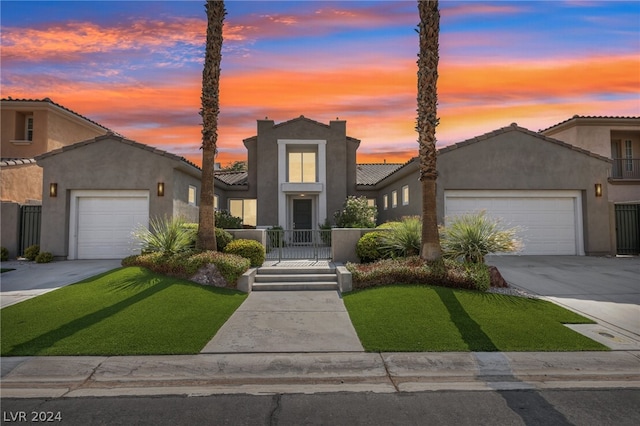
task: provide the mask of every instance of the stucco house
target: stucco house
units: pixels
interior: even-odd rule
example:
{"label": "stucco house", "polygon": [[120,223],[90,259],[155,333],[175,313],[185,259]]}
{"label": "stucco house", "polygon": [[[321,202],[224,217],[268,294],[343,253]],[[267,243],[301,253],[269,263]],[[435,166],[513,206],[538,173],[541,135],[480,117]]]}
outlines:
{"label": "stucco house", "polygon": [[[458,214],[480,210],[499,218],[507,225],[521,227],[525,254],[604,255],[616,253],[616,224],[609,184],[613,161],[610,157],[513,124],[489,133],[440,149],[438,153],[438,221],[443,224]],[[339,210],[348,195],[365,196],[378,210],[380,223],[421,213],[421,196],[417,158],[402,164],[356,164],[356,154],[361,141],[347,134],[347,122],[337,119],[326,124],[302,116],[280,123],[266,119],[257,121],[257,134],[244,140],[248,158],[248,170],[243,172],[217,171],[215,177],[215,206],[242,218],[245,224],[261,228],[280,226],[285,229],[317,229]],[[147,224],[150,217],[181,215],[192,221],[197,221],[201,170],[187,160],[164,151],[109,133],[38,155],[34,159],[43,170],[43,220],[42,249],[68,259],[123,257],[136,250],[131,238],[132,227]]]}
{"label": "stucco house", "polygon": [[140,250],[131,234],[137,226],[147,226],[151,217],[164,217],[183,216],[189,221],[197,222],[200,191],[201,170],[195,165],[176,155],[108,133],[102,136],[47,152],[36,157],[37,164],[44,170],[44,193],[42,203],[42,230],[40,243],[42,250],[49,251],[57,258],[78,259],[123,258]]}
{"label": "stucco house", "polygon": [[1,221],[1,244],[9,250],[9,256],[14,257],[21,253],[26,247],[37,242],[39,238],[39,206],[42,200],[43,184],[43,169],[36,164],[36,156],[55,149],[108,133],[109,129],[47,98],[41,99],[22,99],[2,98],[0,102],[0,198],[2,202]]}
{"label": "stucco house", "polygon": [[[521,227],[525,245],[524,254],[611,255],[613,225],[610,219],[607,180],[612,161],[604,156],[514,125],[438,150],[438,219],[441,224],[451,217],[468,211],[486,210],[490,215],[501,218],[509,225]],[[348,195],[365,196],[377,206],[379,223],[421,213],[420,184],[417,179],[418,162],[415,158],[404,164],[356,164],[355,157],[360,141],[346,135],[346,122],[335,120],[328,125],[302,117],[278,124],[270,120],[258,120],[258,135],[244,140],[249,159],[247,172],[218,173],[217,177],[225,183],[215,189],[219,205],[244,218],[245,222],[260,227],[280,226],[286,229],[315,229],[338,210]],[[595,184],[602,185],[602,193],[596,194]]]}

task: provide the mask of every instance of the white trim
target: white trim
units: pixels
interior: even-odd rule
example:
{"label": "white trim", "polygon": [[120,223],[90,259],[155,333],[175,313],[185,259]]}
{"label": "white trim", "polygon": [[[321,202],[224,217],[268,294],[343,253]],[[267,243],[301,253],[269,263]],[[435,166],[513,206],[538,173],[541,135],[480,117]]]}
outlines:
{"label": "white trim", "polygon": [[579,190],[445,190],[444,199],[444,212],[446,212],[447,203],[448,199],[455,198],[475,197],[476,198],[572,198],[574,207],[574,218],[576,242],[575,246],[577,255],[581,256],[585,256],[584,245],[583,225],[582,192]]}
{"label": "white trim", "polygon": [[[79,200],[80,198],[91,197],[91,198],[104,197],[133,198],[145,198],[149,204],[149,190],[70,190],[70,196],[69,219],[69,251],[68,260],[76,260],[78,255],[77,250]],[[146,208],[149,210],[149,206]]]}
{"label": "white trim", "polygon": [[[289,204],[287,201],[287,194],[293,192],[304,193],[308,192],[317,194],[317,203],[315,203],[314,213],[318,223],[324,223],[327,213],[326,172],[327,174],[326,159],[326,140],[281,139],[277,139],[278,149],[278,225],[286,229],[289,222],[289,214],[288,216]],[[318,183],[291,183],[287,182],[287,145],[313,145],[317,146],[317,169]]]}

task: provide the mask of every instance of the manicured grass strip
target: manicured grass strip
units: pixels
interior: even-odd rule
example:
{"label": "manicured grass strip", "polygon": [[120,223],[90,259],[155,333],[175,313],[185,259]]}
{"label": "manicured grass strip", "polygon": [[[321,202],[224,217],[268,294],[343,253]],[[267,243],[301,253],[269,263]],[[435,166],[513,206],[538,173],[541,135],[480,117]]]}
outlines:
{"label": "manicured grass strip", "polygon": [[428,286],[387,286],[358,291],[344,295],[344,302],[361,342],[367,351],[393,352],[428,351],[570,351],[609,350],[607,347],[569,329],[562,323],[594,323],[590,320],[547,301],[495,294]]}
{"label": "manicured grass strip", "polygon": [[140,267],[130,267],[115,270],[1,310],[1,356],[46,355],[125,355],[148,354],[194,354],[200,351],[245,299],[246,295],[237,291],[204,286],[184,280],[158,275]]}

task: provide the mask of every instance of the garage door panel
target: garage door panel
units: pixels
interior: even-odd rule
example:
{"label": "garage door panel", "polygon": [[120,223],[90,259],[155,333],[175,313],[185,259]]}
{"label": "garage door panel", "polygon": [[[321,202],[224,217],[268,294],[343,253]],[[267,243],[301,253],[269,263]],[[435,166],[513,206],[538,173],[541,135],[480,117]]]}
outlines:
{"label": "garage door panel", "polygon": [[147,196],[131,197],[121,197],[113,196],[78,197],[77,227],[77,258],[82,259],[123,258],[139,251],[138,245],[131,233],[140,225],[148,226],[148,200]]}
{"label": "garage door panel", "polygon": [[484,210],[489,217],[500,220],[502,227],[506,228],[515,227],[519,228],[518,236],[523,240],[524,246],[520,254],[530,254],[541,255],[545,254],[570,255],[577,255],[577,244],[579,240],[576,230],[576,211],[579,207],[575,197],[532,194],[528,195],[526,191],[517,192],[522,195],[499,196],[495,193],[481,196],[475,196],[473,191],[457,191],[467,193],[463,195],[451,195],[445,194],[445,221],[449,221],[456,216]]}

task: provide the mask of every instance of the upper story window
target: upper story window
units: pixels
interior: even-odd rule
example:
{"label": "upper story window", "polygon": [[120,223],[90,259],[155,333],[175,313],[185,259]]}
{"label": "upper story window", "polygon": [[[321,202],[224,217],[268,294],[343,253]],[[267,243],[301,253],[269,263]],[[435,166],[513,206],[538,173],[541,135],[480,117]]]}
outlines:
{"label": "upper story window", "polygon": [[25,117],[25,140],[32,141],[33,141],[33,126],[34,120],[33,115],[29,115]]}
{"label": "upper story window", "polygon": [[402,204],[404,205],[408,205],[409,203],[409,187],[410,186],[406,185],[402,187]]}
{"label": "upper story window", "polygon": [[624,151],[625,159],[625,171],[633,171],[633,156],[632,141],[630,140],[625,140],[625,147],[624,145],[625,153]]}
{"label": "upper story window", "polygon": [[315,151],[290,151],[288,154],[288,182],[295,183],[310,183],[317,182],[317,156]]}

